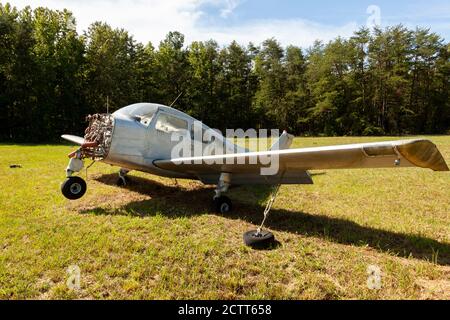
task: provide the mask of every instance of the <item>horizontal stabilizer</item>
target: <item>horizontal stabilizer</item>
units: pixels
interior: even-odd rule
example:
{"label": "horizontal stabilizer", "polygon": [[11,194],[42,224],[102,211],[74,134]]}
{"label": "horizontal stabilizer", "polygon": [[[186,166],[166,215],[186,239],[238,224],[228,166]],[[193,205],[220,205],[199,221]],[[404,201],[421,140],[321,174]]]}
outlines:
{"label": "horizontal stabilizer", "polygon": [[81,137],[73,135],[62,135],[61,137],[66,140],[70,142],[72,142],[79,145],[83,145],[85,141],[83,137]]}

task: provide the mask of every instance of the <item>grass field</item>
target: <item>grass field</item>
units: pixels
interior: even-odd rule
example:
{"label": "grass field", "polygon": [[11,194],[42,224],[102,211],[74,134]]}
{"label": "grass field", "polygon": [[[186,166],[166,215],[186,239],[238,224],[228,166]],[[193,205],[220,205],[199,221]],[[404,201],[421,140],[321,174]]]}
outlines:
{"label": "grass field", "polygon": [[[115,186],[117,168],[98,163],[89,170],[87,195],[79,201],[71,202],[63,198],[59,190],[67,163],[67,155],[74,147],[59,145],[2,145],[0,150],[0,299],[32,299],[66,298],[73,299],[193,299],[450,299],[450,174],[418,169],[356,170],[314,172],[315,186],[283,186],[267,224],[282,245],[270,251],[255,251],[243,246],[242,234],[260,223],[268,190],[261,187],[244,187],[231,190],[229,195],[234,201],[234,213],[224,216],[214,214],[209,208],[214,189],[191,181],[177,181],[135,172],[129,174],[134,183],[125,189]],[[294,147],[302,147],[388,140],[397,138],[297,138]],[[367,268],[372,265],[381,269],[381,290],[372,290],[367,287]],[[66,283],[70,275],[67,270],[70,265],[79,266],[81,273],[79,290],[69,289]],[[428,137],[437,144],[446,159],[450,164],[450,136]],[[23,168],[11,169],[10,164],[20,164]]]}

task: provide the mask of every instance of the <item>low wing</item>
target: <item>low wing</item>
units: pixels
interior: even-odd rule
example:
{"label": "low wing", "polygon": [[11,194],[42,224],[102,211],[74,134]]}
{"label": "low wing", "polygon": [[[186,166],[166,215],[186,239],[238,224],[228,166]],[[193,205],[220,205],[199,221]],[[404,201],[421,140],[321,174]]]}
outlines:
{"label": "low wing", "polygon": [[85,141],[83,137],[81,137],[73,135],[62,135],[61,137],[66,140],[70,142],[72,142],[79,145],[83,145]]}
{"label": "low wing", "polygon": [[234,154],[165,160],[158,160],[154,161],[155,166],[165,170],[190,174],[198,176],[224,173],[260,175],[261,168],[271,167],[267,160],[278,161],[280,171],[289,174],[300,173],[310,170],[339,169],[373,168],[416,167],[428,168],[437,171],[449,171],[448,166],[436,146],[429,140],[406,140],[387,142],[358,144],[338,146],[322,147],[259,152],[239,154]]}

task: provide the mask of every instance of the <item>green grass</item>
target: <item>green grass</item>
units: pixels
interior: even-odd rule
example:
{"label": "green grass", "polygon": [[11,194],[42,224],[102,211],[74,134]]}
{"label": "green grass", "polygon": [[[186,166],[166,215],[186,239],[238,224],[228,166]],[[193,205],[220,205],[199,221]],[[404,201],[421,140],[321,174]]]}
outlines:
{"label": "green grass", "polygon": [[[71,202],[63,198],[59,190],[67,163],[67,155],[74,147],[57,145],[0,145],[0,299],[36,298],[129,299],[365,299],[450,299],[450,174],[418,169],[354,170],[314,172],[315,186],[283,186],[267,224],[282,245],[272,251],[255,251],[243,246],[242,233],[260,224],[268,189],[261,187],[244,187],[231,190],[229,196],[234,200],[235,212],[226,216],[215,215],[209,208],[213,189],[191,181],[176,181],[136,172],[129,173],[134,183],[124,190],[115,186],[117,168],[98,163],[89,170],[88,193],[82,200]],[[396,139],[392,138],[297,138],[294,147],[303,147]],[[367,267],[377,265],[382,270],[382,289],[370,290],[367,286]],[[69,265],[79,265],[81,272],[81,290],[70,290],[66,284]],[[428,137],[437,144],[446,159],[450,163],[450,136]],[[22,169],[10,169],[9,164],[22,164]]]}

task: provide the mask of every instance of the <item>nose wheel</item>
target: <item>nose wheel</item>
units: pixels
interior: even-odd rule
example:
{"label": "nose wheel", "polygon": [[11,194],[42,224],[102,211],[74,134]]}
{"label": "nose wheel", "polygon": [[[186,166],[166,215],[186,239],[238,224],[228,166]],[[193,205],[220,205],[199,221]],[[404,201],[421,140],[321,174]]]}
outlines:
{"label": "nose wheel", "polygon": [[70,177],[69,177],[63,182],[61,186],[61,190],[63,194],[67,199],[71,200],[75,200],[79,199],[86,193],[87,187],[86,182],[81,178],[77,176],[72,176]]}

